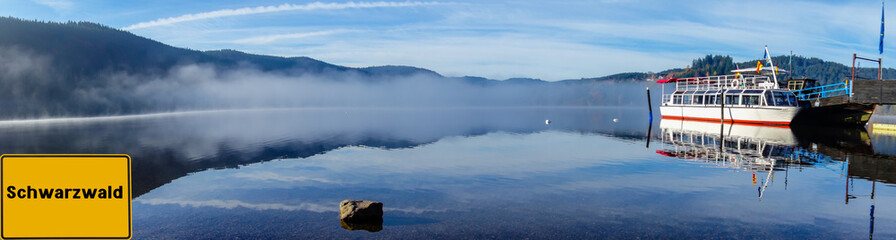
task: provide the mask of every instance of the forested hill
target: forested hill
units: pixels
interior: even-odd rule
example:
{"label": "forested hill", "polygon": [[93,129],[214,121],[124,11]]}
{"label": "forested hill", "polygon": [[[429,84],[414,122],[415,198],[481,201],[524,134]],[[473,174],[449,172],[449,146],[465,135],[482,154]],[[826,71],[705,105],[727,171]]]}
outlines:
{"label": "forested hill", "polygon": [[[755,68],[758,60],[735,63],[730,56],[709,55],[693,60],[691,65],[684,68],[671,69],[658,72],[649,72],[645,73],[635,72],[615,74],[596,78],[585,78],[581,80],[594,81],[639,81],[678,77],[692,77],[730,74],[730,71],[738,68]],[[813,57],[793,56],[791,61],[791,56],[776,56],[771,59],[779,69],[789,70],[793,68],[792,75],[778,75],[784,78],[809,78],[818,80],[822,84],[826,84],[845,80],[851,76],[851,66],[847,66],[840,63],[828,61]],[[856,75],[860,78],[877,78],[877,68],[861,67]],[[882,73],[884,79],[896,79],[896,69],[890,68],[883,68]],[[766,64],[765,60],[761,61]]]}

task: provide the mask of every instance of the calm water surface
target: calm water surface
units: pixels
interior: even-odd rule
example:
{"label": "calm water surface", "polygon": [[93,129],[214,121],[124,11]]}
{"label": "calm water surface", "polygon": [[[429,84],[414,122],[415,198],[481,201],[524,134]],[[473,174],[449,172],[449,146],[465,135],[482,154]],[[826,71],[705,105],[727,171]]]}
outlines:
{"label": "calm water surface", "polygon": [[[843,239],[896,238],[896,159],[893,133],[869,133],[863,128],[841,129],[804,127],[778,128],[651,120],[643,108],[589,107],[585,108],[330,109],[289,109],[207,112],[104,119],[0,123],[0,150],[4,153],[127,153],[133,157],[133,223],[135,239],[400,238],[651,238]],[[346,198],[382,201],[386,207],[382,231],[343,230],[338,219],[338,203]]]}

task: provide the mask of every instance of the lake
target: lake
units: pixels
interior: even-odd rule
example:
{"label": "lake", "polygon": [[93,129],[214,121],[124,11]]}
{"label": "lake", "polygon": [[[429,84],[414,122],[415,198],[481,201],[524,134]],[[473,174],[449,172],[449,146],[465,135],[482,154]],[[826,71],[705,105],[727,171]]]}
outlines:
{"label": "lake", "polygon": [[[293,239],[466,238],[539,239],[673,238],[824,239],[896,238],[896,133],[873,133],[861,128],[840,128],[797,126],[790,128],[660,120],[640,107],[463,107],[454,108],[322,108],[209,111],[98,118],[0,122],[0,153],[125,153],[133,158],[133,239]],[[339,220],[339,202],[347,198],[384,202],[385,213],[382,225],[371,230],[346,230]]]}

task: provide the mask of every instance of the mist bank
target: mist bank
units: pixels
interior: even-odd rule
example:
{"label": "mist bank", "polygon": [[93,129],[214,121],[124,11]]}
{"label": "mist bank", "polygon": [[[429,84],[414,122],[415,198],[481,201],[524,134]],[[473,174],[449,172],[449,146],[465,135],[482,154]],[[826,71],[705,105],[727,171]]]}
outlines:
{"label": "mist bank", "polygon": [[548,82],[535,79],[511,79],[500,81],[474,77],[446,77],[426,69],[403,66],[385,66],[354,68],[335,65],[305,57],[289,58],[249,54],[231,50],[199,51],[173,47],[120,30],[85,22],[51,23],[0,18],[0,71],[0,119],[28,119],[32,118],[101,116],[179,111],[297,107],[452,107],[475,106],[611,106],[643,104],[643,83],[602,83],[591,81]]}
{"label": "mist bank", "polygon": [[0,55],[12,57],[0,59],[0,75],[4,87],[0,89],[0,106],[4,109],[0,116],[5,119],[83,116],[95,116],[180,111],[231,109],[301,107],[453,107],[476,106],[565,106],[632,105],[644,102],[643,83],[555,83],[513,80],[507,81],[470,81],[464,78],[450,78],[423,73],[384,75],[378,78],[351,72],[325,72],[297,74],[286,72],[265,70],[250,64],[226,68],[206,63],[176,64],[163,73],[116,71],[73,77],[82,81],[73,81],[72,73],[53,68],[53,56],[36,54],[33,50],[20,47],[0,47]]}

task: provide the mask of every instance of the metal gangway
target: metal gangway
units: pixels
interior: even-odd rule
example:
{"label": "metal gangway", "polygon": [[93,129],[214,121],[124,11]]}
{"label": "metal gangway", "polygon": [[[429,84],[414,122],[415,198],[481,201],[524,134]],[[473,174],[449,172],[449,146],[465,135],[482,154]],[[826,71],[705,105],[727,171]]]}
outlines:
{"label": "metal gangway", "polygon": [[868,79],[857,76],[857,71],[856,60],[863,60],[878,63],[877,79],[882,81],[882,71],[881,58],[875,59],[860,57],[853,53],[853,64],[851,70],[851,78],[843,82],[808,88],[792,91],[800,101],[806,101],[832,97],[835,97],[849,95],[851,99],[854,95],[853,90],[853,86],[856,82],[857,79]]}
{"label": "metal gangway", "polygon": [[836,83],[797,90],[793,91],[799,101],[806,101],[824,98],[840,96],[848,95],[851,93],[851,89],[849,85],[845,82]]}

